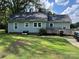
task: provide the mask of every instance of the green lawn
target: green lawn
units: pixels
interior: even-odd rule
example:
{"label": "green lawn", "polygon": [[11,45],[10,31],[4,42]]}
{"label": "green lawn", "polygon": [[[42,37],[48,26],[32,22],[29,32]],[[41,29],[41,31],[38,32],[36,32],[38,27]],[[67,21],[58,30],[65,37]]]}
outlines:
{"label": "green lawn", "polygon": [[58,36],[43,36],[29,35],[22,35],[18,34],[20,35],[16,34],[4,34],[0,33],[0,59],[79,59],[79,48],[77,48],[73,46],[69,43],[63,38]]}

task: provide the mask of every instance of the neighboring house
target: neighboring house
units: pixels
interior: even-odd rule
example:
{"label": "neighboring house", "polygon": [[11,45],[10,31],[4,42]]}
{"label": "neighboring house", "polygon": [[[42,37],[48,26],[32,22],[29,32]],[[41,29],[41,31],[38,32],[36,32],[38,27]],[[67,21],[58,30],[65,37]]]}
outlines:
{"label": "neighboring house", "polygon": [[10,18],[10,19],[8,23],[8,33],[15,32],[23,33],[21,32],[26,31],[28,31],[30,33],[38,33],[39,31],[39,29],[44,28],[42,29],[51,30],[53,31],[53,29],[57,30],[64,29],[70,29],[71,20],[68,15],[55,15],[51,16],[46,13],[40,12],[37,11],[39,10],[34,7],[33,6],[31,3],[27,6],[25,7],[27,7],[24,11],[26,12],[24,13],[20,13],[11,15]]}

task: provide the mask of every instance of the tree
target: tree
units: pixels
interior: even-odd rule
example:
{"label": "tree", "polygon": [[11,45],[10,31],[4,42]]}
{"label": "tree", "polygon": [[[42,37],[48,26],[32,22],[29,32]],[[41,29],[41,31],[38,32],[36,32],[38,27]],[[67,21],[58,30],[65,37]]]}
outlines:
{"label": "tree", "polygon": [[12,15],[14,13],[21,12],[19,11],[24,10],[27,5],[31,2],[34,4],[35,4],[36,7],[39,6],[38,1],[40,0],[14,0],[10,1],[9,5],[11,6],[9,6],[11,11],[12,11]]}
{"label": "tree", "polygon": [[78,28],[79,26],[79,22],[73,24],[72,23],[70,27],[73,28]]}
{"label": "tree", "polygon": [[19,12],[24,9],[26,5],[30,4],[28,3],[30,2],[34,3],[37,8],[40,4],[38,2],[41,0],[1,0],[0,3],[0,10],[2,10],[8,8],[12,11],[12,14]]}
{"label": "tree", "polygon": [[76,28],[76,25],[75,24],[71,24],[70,27],[71,29]]}
{"label": "tree", "polygon": [[6,0],[0,0],[0,26],[1,28],[5,28],[7,31],[7,27],[8,17],[10,12],[9,8],[11,5],[12,4],[8,1]]}
{"label": "tree", "polygon": [[77,22],[76,25],[76,27],[79,27],[79,22]]}

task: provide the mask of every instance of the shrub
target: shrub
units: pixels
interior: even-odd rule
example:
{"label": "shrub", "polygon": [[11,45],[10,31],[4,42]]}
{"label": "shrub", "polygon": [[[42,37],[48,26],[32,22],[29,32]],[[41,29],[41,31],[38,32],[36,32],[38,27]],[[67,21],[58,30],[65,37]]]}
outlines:
{"label": "shrub", "polygon": [[60,36],[63,36],[64,35],[64,31],[60,31]]}
{"label": "shrub", "polygon": [[29,34],[29,31],[23,31],[23,33],[28,34]]}
{"label": "shrub", "polygon": [[0,29],[5,29],[6,25],[4,24],[0,24]]}
{"label": "shrub", "polygon": [[47,30],[42,28],[39,30],[39,35],[46,35],[47,34]]}
{"label": "shrub", "polygon": [[5,33],[8,33],[8,24],[6,24],[0,23],[0,29],[5,29]]}

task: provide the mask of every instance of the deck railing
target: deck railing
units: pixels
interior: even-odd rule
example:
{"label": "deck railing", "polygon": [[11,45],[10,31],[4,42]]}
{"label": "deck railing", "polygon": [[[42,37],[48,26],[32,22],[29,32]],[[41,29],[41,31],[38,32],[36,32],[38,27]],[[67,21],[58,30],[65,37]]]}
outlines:
{"label": "deck railing", "polygon": [[57,28],[47,28],[46,31],[47,29],[47,33],[53,34],[51,33],[59,34],[61,30],[64,31],[64,34],[71,35],[72,35],[72,30],[71,29],[67,29]]}

